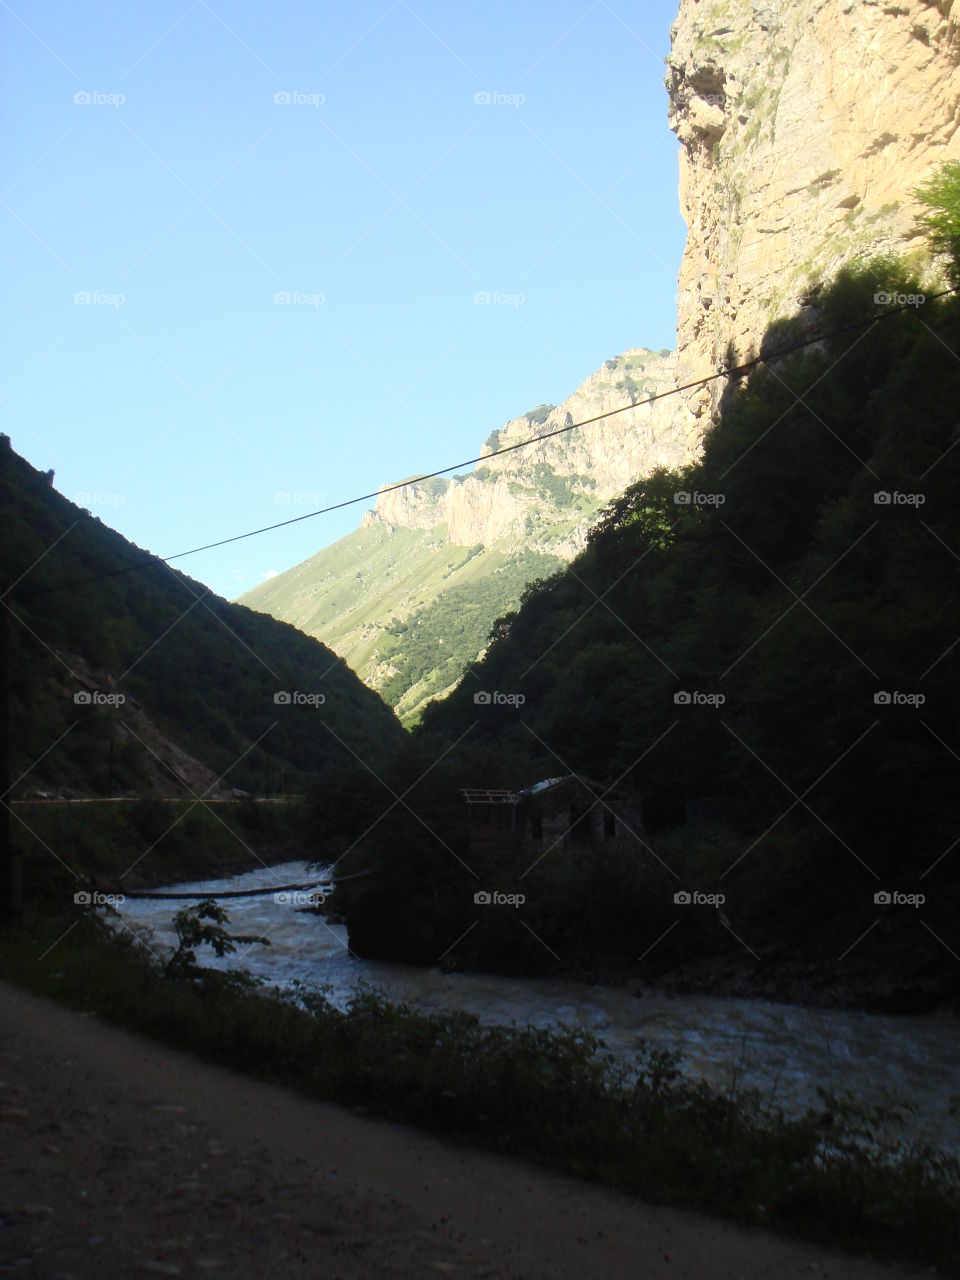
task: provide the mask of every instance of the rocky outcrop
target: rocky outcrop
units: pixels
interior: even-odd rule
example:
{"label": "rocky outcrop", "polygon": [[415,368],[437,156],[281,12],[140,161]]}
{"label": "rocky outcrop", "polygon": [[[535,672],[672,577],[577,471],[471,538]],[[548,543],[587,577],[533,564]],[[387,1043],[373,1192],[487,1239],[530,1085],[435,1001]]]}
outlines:
{"label": "rocky outcrop", "polygon": [[[669,120],[681,143],[679,197],[689,233],[679,279],[678,372],[681,382],[711,373],[731,355],[740,360],[754,356],[768,321],[801,309],[809,282],[829,277],[843,261],[860,252],[922,253],[926,247],[916,233],[914,190],[941,161],[960,158],[960,38],[954,0],[681,0],[668,63]],[[702,435],[722,384],[688,396]]]}
{"label": "rocky outcrop", "polygon": [[[445,524],[447,541],[454,546],[500,546],[545,549],[570,559],[582,546],[596,508],[658,465],[675,467],[692,459],[694,418],[680,397],[661,394],[675,387],[676,359],[672,352],[635,348],[606,363],[560,405],[517,418],[495,433],[483,450],[484,458],[474,473],[459,477],[413,482],[380,494],[374,511],[365,514],[364,527],[381,522],[389,527],[430,528]],[[620,409],[617,415],[568,431],[562,428]],[[510,452],[495,452],[535,437],[538,443]]]}

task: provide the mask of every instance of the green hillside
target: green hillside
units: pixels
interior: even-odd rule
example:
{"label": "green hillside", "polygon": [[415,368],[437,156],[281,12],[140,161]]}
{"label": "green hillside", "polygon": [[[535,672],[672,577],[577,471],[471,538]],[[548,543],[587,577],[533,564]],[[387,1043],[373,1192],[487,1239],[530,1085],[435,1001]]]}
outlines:
{"label": "green hillside", "polygon": [[372,525],[358,530],[241,598],[250,605],[291,623],[308,635],[321,636],[404,718],[415,718],[426,701],[448,691],[484,647],[494,618],[517,606],[528,582],[554,572],[563,563],[555,556],[533,552],[449,546],[444,525],[428,530]]}
{"label": "green hillside", "polygon": [[6,600],[10,640],[14,775],[31,770],[18,789],[48,787],[85,795],[148,791],[162,756],[165,774],[213,780],[226,772],[226,786],[258,792],[333,782],[358,756],[378,768],[400,745],[404,732],[392,712],[329,649],[291,626],[216,597],[204,586],[156,560],[142,567],[146,554],[56,492],[45,476],[19,457],[4,436],[0,443],[0,571],[13,589]]}
{"label": "green hillside", "polygon": [[[634,348],[606,362],[558,406],[543,403],[491,433],[484,448],[509,450],[483,461],[468,475],[409,482],[383,491],[359,530],[242,596],[241,602],[292,624],[335,648],[370,687],[377,690],[407,725],[418,722],[425,706],[454,687],[485,647],[495,619],[517,607],[528,585],[550,575],[580,549],[604,502],[657,465],[672,465],[689,460],[687,426],[682,405],[674,398],[649,399],[653,393],[675,384],[675,354]],[[563,429],[613,410],[618,415],[585,429]],[[539,435],[544,442],[516,451],[511,446]]]}
{"label": "green hillside", "polygon": [[[410,794],[431,835],[396,814],[353,859],[388,867],[374,884],[358,883],[347,913],[355,949],[431,963],[464,935],[449,963],[511,972],[697,969],[693,985],[737,980],[768,994],[824,989],[886,1008],[915,1008],[956,999],[958,894],[958,680],[960,427],[960,304],[953,297],[896,315],[874,301],[878,279],[906,295],[921,294],[920,281],[894,262],[882,260],[846,272],[816,300],[824,342],[729,385],[700,462],[682,470],[657,472],[613,501],[573,566],[533,589],[453,695],[428,707],[390,783],[410,787],[432,762],[442,762]],[[548,843],[495,855],[472,850],[460,787],[516,788],[570,771],[589,781],[598,800],[613,786],[642,802],[643,828],[635,837],[594,849]],[[477,886],[524,892],[524,913],[475,909]],[[779,324],[765,337],[763,350],[774,353],[807,334],[799,321]],[[676,907],[679,890],[724,894],[724,911]],[[477,706],[478,688],[525,699]]]}

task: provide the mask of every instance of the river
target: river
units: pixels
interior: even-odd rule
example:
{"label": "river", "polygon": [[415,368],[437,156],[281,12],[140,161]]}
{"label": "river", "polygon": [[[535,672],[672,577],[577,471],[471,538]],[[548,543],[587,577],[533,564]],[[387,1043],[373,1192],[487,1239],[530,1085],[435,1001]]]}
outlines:
{"label": "river", "polygon": [[[703,995],[668,996],[647,990],[639,997],[626,990],[567,981],[452,973],[357,958],[348,951],[346,928],[289,904],[278,903],[269,895],[222,901],[230,915],[230,933],[269,937],[271,946],[249,945],[221,959],[199,952],[198,961],[212,968],[243,969],[288,993],[296,983],[326,991],[332,1003],[343,1008],[362,985],[427,1012],[462,1009],[491,1024],[577,1027],[599,1036],[613,1053],[629,1062],[641,1042],[681,1053],[683,1073],[720,1089],[752,1087],[793,1115],[818,1104],[816,1086],[849,1094],[863,1104],[906,1105],[915,1113],[907,1132],[960,1156],[960,1021],[949,1015],[890,1016]],[[212,896],[226,891],[310,881],[320,885],[325,877],[300,860],[228,878],[173,886],[167,891]],[[172,916],[188,902],[129,899],[119,909],[126,925],[150,929],[158,956],[176,942]]]}

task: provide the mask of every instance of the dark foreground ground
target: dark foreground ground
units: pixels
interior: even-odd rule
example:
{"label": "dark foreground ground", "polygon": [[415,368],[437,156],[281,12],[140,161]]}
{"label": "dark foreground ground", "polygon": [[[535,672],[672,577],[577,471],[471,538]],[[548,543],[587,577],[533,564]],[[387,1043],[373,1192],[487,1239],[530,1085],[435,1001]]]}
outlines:
{"label": "dark foreground ground", "polygon": [[451,1276],[520,1280],[638,1280],[664,1277],[717,1280],[878,1279],[920,1273],[855,1259],[681,1211],[654,1207],[494,1156],[465,1151],[414,1131],[359,1116],[203,1063],[18,990],[0,984],[0,1273],[55,1280],[159,1275],[253,1277],[300,1275],[350,1279]]}

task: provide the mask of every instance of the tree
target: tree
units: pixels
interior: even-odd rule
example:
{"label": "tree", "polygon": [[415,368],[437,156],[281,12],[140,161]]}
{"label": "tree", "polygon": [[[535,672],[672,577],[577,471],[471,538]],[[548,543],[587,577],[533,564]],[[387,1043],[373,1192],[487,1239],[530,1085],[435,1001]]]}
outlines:
{"label": "tree", "polygon": [[223,926],[229,923],[229,916],[214,899],[208,898],[193,906],[180,910],[173,920],[178,939],[178,947],[166,965],[166,973],[170,976],[192,976],[197,970],[196,952],[192,948],[202,945],[210,945],[218,958],[236,950],[235,943],[258,943],[269,946],[271,942],[265,937],[234,935],[228,934]]}
{"label": "tree", "polygon": [[928,208],[929,212],[923,214],[919,220],[921,228],[927,233],[935,250],[948,256],[951,260],[948,271],[953,284],[960,285],[960,162],[945,162],[934,175],[915,192],[917,199]]}

